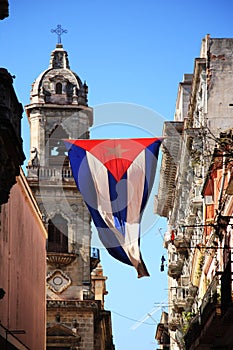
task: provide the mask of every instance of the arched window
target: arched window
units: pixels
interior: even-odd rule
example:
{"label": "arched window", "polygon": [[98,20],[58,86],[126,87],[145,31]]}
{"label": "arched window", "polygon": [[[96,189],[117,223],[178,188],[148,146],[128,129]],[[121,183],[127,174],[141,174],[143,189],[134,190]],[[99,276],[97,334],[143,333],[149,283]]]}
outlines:
{"label": "arched window", "polygon": [[48,225],[48,251],[51,252],[67,253],[68,251],[68,229],[67,220],[64,219],[60,214],[56,214],[53,218],[52,220],[49,220]]}
{"label": "arched window", "polygon": [[57,84],[56,82],[56,94],[62,94],[62,85],[59,81]]}
{"label": "arched window", "polygon": [[68,166],[67,161],[67,150],[63,141],[63,139],[67,139],[70,137],[69,136],[65,130],[63,129],[61,125],[56,125],[56,126],[53,130],[49,135],[48,137],[49,147],[49,165],[61,165],[61,162],[65,162],[66,160],[66,166]]}

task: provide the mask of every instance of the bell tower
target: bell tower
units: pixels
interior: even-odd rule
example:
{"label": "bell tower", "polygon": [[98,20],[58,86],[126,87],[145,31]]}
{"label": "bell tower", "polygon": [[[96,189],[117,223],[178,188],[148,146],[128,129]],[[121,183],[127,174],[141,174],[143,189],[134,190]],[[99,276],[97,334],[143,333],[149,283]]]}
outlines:
{"label": "bell tower", "polygon": [[[64,349],[78,349],[83,350],[106,349],[96,345],[101,337],[101,322],[105,322],[103,317],[99,317],[101,313],[108,313],[104,308],[105,280],[99,260],[99,250],[91,248],[91,221],[90,216],[74,181],[63,139],[89,139],[89,130],[93,121],[93,110],[88,105],[88,88],[85,82],[83,83],[77,74],[70,69],[68,55],[59,39],[55,49],[51,54],[49,67],[33,82],[30,97],[30,103],[25,107],[30,126],[31,153],[27,169],[27,179],[41,210],[48,233],[47,252],[47,350]],[[105,335],[108,345],[107,349],[113,349],[111,331],[108,325],[109,330]],[[110,312],[105,320],[110,321]]]}

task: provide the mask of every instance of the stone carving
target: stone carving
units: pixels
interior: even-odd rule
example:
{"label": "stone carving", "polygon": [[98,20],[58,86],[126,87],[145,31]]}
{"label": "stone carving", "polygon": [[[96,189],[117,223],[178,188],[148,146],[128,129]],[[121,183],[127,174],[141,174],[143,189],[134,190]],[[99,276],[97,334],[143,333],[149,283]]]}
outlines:
{"label": "stone carving", "polygon": [[70,286],[71,282],[71,280],[68,275],[65,274],[62,270],[58,269],[57,269],[53,271],[47,276],[46,281],[48,286],[53,292],[57,293],[61,293]]}
{"label": "stone carving", "polygon": [[31,161],[31,166],[32,164],[33,169],[36,168],[40,167],[39,166],[39,164],[38,151],[36,147],[34,147],[31,151],[32,154],[34,154],[34,156]]}

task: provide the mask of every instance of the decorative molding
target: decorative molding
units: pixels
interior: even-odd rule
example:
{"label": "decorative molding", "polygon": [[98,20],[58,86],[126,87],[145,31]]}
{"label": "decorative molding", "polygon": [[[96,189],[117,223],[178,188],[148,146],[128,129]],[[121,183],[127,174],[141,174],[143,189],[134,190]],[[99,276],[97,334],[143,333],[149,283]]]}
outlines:
{"label": "decorative molding", "polygon": [[101,307],[101,301],[97,300],[93,301],[94,300],[81,300],[83,301],[77,300],[79,301],[73,300],[47,300],[47,308],[69,308],[73,309],[75,308],[79,308],[84,309],[82,308],[95,309],[100,309]]}
{"label": "decorative molding", "polygon": [[61,293],[69,287],[71,283],[71,280],[68,275],[65,274],[62,270],[58,269],[57,269],[53,271],[47,276],[46,281],[48,286],[53,292],[61,294],[59,293]]}
{"label": "decorative molding", "polygon": [[48,263],[53,264],[57,266],[64,266],[68,265],[73,262],[76,258],[77,256],[76,254],[68,253],[63,253],[47,252],[47,261]]}

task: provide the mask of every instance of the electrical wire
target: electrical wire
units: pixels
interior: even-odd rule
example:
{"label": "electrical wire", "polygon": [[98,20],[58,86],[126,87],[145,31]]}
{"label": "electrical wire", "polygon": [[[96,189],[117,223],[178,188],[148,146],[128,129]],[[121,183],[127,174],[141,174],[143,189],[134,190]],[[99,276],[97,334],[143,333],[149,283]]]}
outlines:
{"label": "electrical wire", "polygon": [[155,324],[153,323],[143,322],[129,317],[121,314],[117,312],[111,310],[111,313],[113,313],[119,316],[132,321],[135,322],[142,323],[146,325],[151,325],[155,326]]}

